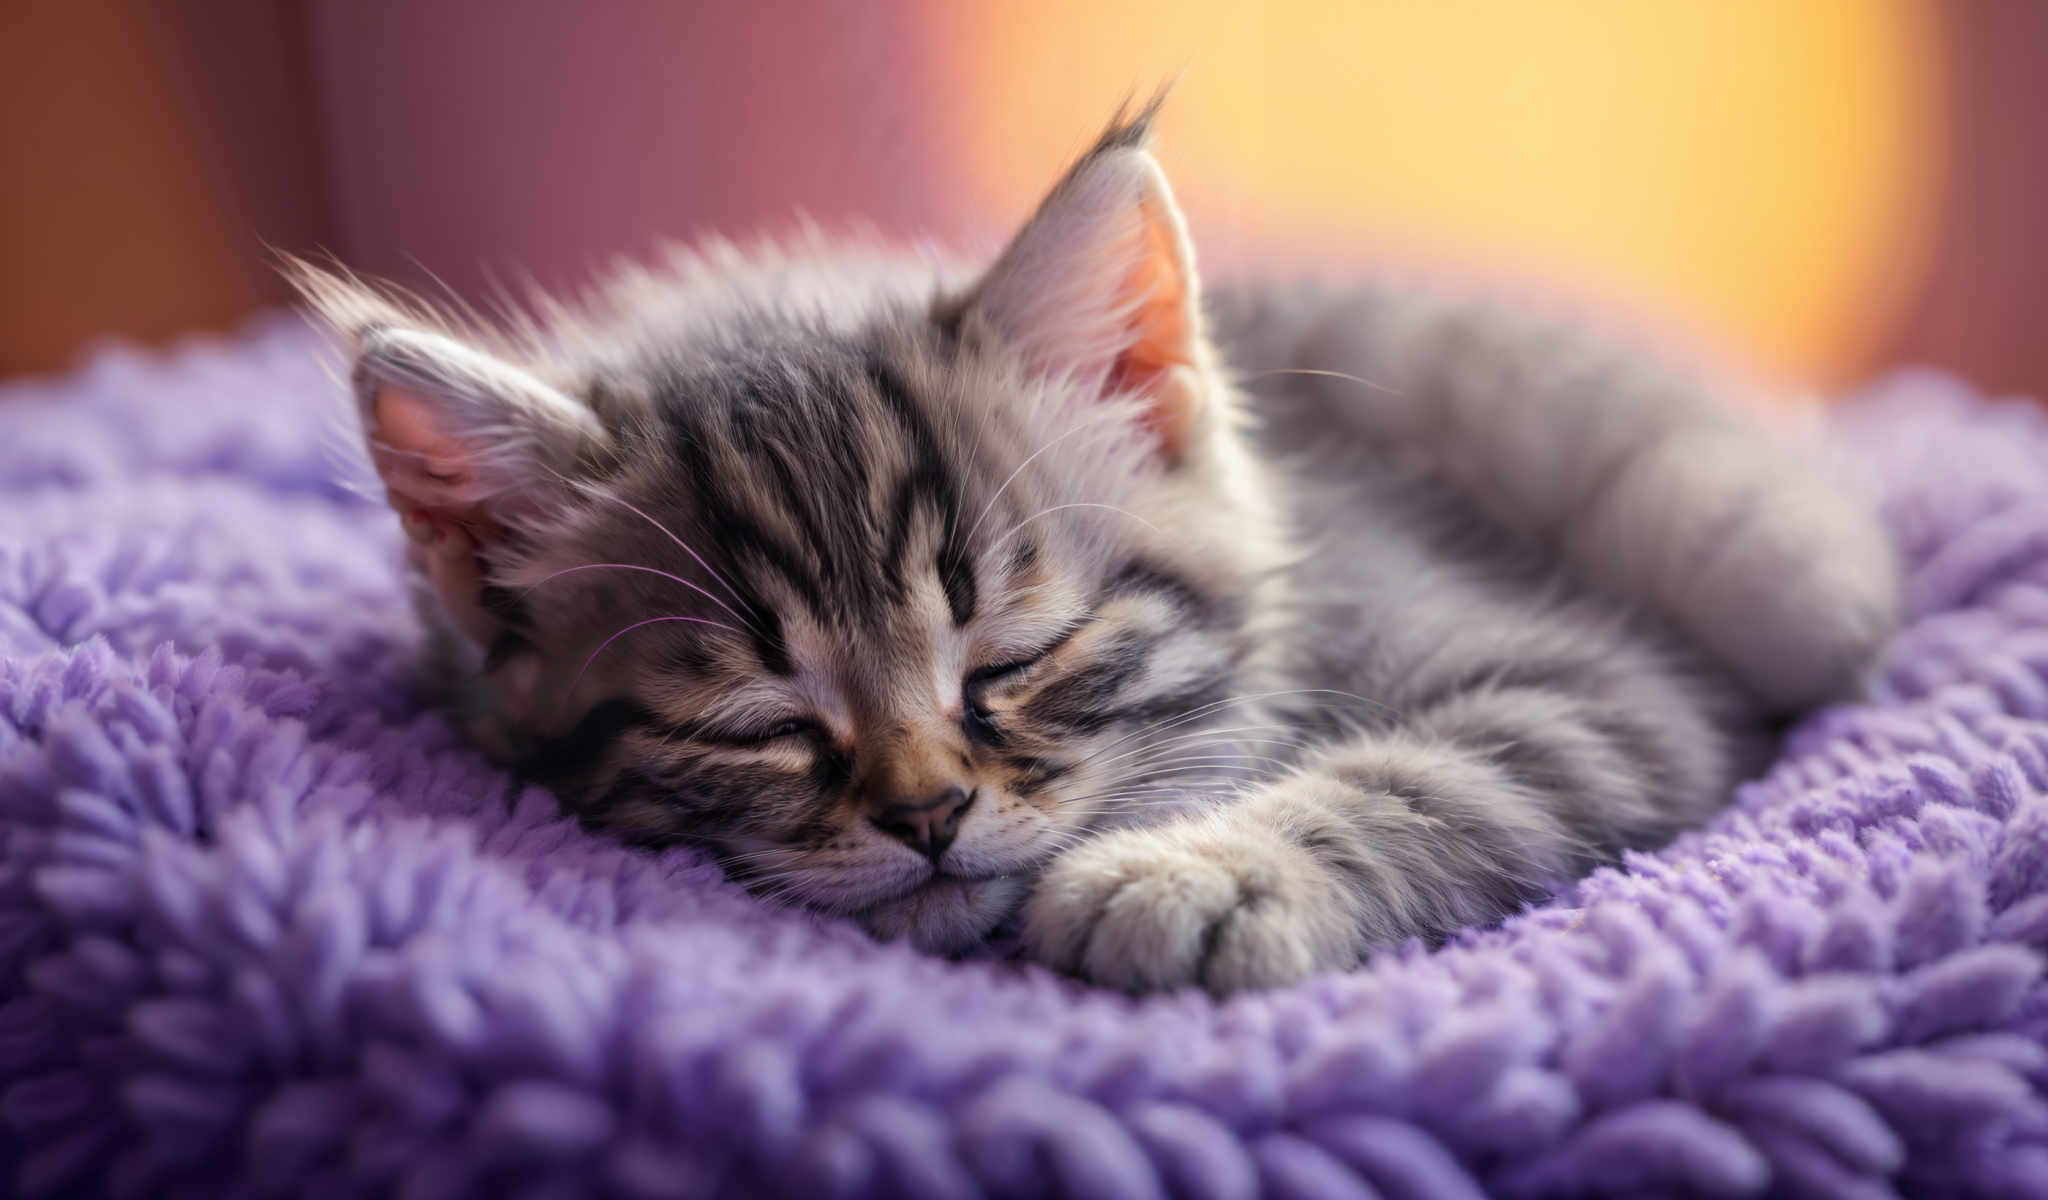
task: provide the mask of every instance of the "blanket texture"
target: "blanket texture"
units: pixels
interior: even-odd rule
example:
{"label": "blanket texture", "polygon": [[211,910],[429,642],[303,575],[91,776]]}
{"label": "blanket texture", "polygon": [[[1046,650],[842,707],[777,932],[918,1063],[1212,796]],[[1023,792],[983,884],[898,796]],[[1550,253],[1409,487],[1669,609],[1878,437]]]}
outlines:
{"label": "blanket texture", "polygon": [[1985,402],[1934,376],[1901,377],[1835,410],[1830,436],[1883,480],[1887,519],[1909,564],[1911,621],[1862,701],[1813,715],[1713,826],[1593,878],[1498,929],[1382,956],[1361,971],[1221,1004],[1190,994],[1130,1001],[1000,959],[940,962],[821,917],[759,905],[693,851],[633,852],[579,832],[548,797],[484,763],[423,705],[409,671],[419,633],[400,589],[397,523],[345,487],[332,368],[307,330],[286,320],[157,358],[114,348],[66,378],[0,388],[0,1153],[22,1195],[801,1196],[1375,1197],[2048,1195],[2048,986],[2048,419],[2027,405]]}

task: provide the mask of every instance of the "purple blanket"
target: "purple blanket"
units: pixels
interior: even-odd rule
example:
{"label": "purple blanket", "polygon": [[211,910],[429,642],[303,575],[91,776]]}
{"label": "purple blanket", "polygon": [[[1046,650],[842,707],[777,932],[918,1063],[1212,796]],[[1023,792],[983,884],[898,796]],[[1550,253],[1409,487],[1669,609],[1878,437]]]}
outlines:
{"label": "purple blanket", "polygon": [[25,1195],[695,1196],[704,1194],[1421,1197],[1588,1195],[2048,1196],[2048,1002],[2040,951],[2048,946],[2048,416],[1928,377],[1902,378],[1838,411],[1833,436],[1885,480],[1888,519],[1910,563],[1912,620],[1864,702],[1814,715],[1712,828],[1588,880],[1541,909],[1432,953],[1411,947],[1349,975],[1221,1004],[1191,994],[1131,1001],[993,958],[952,964],[872,942],[849,925],[756,903],[690,850],[653,855],[608,845],[558,818],[550,797],[487,765],[423,707],[408,669],[419,636],[399,590],[397,523],[341,486],[340,394],[309,334],[284,322],[161,358],[109,350],[69,378],[0,388],[0,1149]]}

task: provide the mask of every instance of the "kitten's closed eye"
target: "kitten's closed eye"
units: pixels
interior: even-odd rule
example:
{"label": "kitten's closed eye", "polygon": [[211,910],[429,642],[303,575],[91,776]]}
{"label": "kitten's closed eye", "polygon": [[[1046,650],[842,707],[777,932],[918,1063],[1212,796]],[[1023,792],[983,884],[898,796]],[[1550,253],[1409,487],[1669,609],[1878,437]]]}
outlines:
{"label": "kitten's closed eye", "polygon": [[968,671],[962,686],[971,698],[981,687],[1019,675],[1050,656],[1070,640],[1092,618],[1072,621],[1053,638],[1038,649],[1016,654],[1011,657]]}
{"label": "kitten's closed eye", "polygon": [[965,677],[962,684],[963,724],[971,737],[990,745],[1000,745],[1004,739],[984,698],[987,688],[1018,678],[1054,654],[1094,618],[1072,622],[1050,641],[1038,649],[972,670]]}
{"label": "kitten's closed eye", "polygon": [[1019,676],[1048,655],[1053,647],[1018,658],[982,667],[968,673],[962,684],[963,711],[962,724],[971,739],[989,745],[1000,745],[1003,740],[1002,732],[995,722],[991,711],[984,702],[984,692],[987,687]]}
{"label": "kitten's closed eye", "polygon": [[1042,659],[1050,651],[1040,651],[1024,657],[978,668],[968,673],[964,681],[964,686],[971,691],[980,686],[1019,674]]}
{"label": "kitten's closed eye", "polygon": [[800,738],[821,742],[827,737],[826,732],[818,722],[807,718],[786,718],[781,720],[733,729],[708,730],[702,735],[704,739],[734,746],[757,746],[787,739]]}

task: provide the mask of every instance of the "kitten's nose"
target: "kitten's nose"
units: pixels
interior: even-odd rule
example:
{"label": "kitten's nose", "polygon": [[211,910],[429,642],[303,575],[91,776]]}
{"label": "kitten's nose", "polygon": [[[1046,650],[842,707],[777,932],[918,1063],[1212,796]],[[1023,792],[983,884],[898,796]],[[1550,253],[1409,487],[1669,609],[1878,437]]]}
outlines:
{"label": "kitten's nose", "polygon": [[923,854],[936,865],[956,836],[961,818],[971,805],[973,797],[957,785],[922,801],[892,804],[872,819],[878,828]]}

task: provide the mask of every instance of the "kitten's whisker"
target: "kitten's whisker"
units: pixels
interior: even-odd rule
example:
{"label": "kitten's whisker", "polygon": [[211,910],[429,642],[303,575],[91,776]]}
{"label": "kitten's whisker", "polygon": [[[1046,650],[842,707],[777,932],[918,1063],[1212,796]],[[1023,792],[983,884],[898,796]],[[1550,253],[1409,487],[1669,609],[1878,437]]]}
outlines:
{"label": "kitten's whisker", "polygon": [[777,904],[789,902],[793,897],[797,904],[810,905],[815,889],[812,881],[801,876],[795,869],[767,874],[759,877],[758,886],[751,882],[747,885],[749,891],[766,902]]}
{"label": "kitten's whisker", "polygon": [[[1089,424],[1083,423],[1074,426],[1048,441],[1020,462],[992,495],[965,536],[960,541],[961,547],[971,544],[973,537],[984,523],[1006,490],[1031,463],[1061,442],[1091,428]],[[950,588],[952,570],[958,570],[957,561],[943,583]]]}
{"label": "kitten's whisker", "polygon": [[1215,730],[1205,730],[1176,735],[1127,750],[1111,758],[1100,760],[1094,765],[1104,766],[1136,756],[1180,746],[1214,743],[1220,750],[1244,744],[1288,745],[1299,746],[1310,744],[1312,739],[1281,726],[1249,726]]}
{"label": "kitten's whisker", "polygon": [[1149,742],[1144,746],[1132,749],[1112,758],[1102,759],[1101,755],[1117,746],[1108,746],[1077,761],[1076,765],[1083,763],[1101,764],[1118,761],[1132,754],[1141,753],[1148,749],[1201,740],[1225,740],[1229,735],[1249,733],[1292,733],[1293,727],[1280,722],[1259,722],[1245,725],[1198,729]]}
{"label": "kitten's whisker", "polygon": [[786,861],[799,852],[791,848],[778,846],[757,850],[717,856],[721,865],[748,865],[766,860],[772,857],[778,857]]}
{"label": "kitten's whisker", "polygon": [[546,583],[568,574],[593,569],[614,569],[649,573],[677,583],[698,593],[717,605],[736,620],[753,628],[751,621],[720,598],[692,581],[666,571],[638,564],[622,563],[588,563],[555,571],[534,582],[525,589],[525,593],[529,593]]}
{"label": "kitten's whisker", "polygon": [[789,904],[807,906],[812,904],[815,893],[815,889],[808,880],[793,877],[762,894],[772,903]]}
{"label": "kitten's whisker", "polygon": [[1249,767],[1256,764],[1285,763],[1291,765],[1298,760],[1294,755],[1304,748],[1303,744],[1288,742],[1273,743],[1260,741],[1249,743],[1236,743],[1220,748],[1198,743],[1176,748],[1164,748],[1128,759],[1112,770],[1104,767],[1103,774],[1127,778],[1133,771],[1206,758],[1222,763],[1243,763]]}
{"label": "kitten's whisker", "polygon": [[1143,764],[1144,770],[1126,774],[1120,777],[1133,780],[1153,777],[1163,774],[1177,772],[1192,764],[1264,764],[1276,771],[1284,771],[1292,765],[1271,756],[1231,754],[1193,754],[1162,759]]}
{"label": "kitten's whisker", "polygon": [[1244,776],[1269,777],[1287,773],[1293,766],[1293,761],[1272,756],[1235,753],[1213,754],[1188,754],[1138,762],[1119,774],[1119,778],[1133,781],[1183,773],[1191,766],[1204,766],[1220,771],[1231,771]]}
{"label": "kitten's whisker", "polygon": [[1240,776],[1266,778],[1285,773],[1293,767],[1293,761],[1276,757],[1232,752],[1225,754],[1182,754],[1137,762],[1114,774],[1118,783],[1133,783],[1146,780],[1183,775],[1193,767]]}
{"label": "kitten's whisker", "polygon": [[1134,513],[1120,507],[1104,503],[1086,502],[1073,502],[1048,507],[1017,523],[989,543],[976,558],[977,564],[985,561],[993,552],[1025,526],[1033,521],[1060,511],[1085,508],[1106,510],[1128,517],[1156,533],[1164,534],[1157,526]]}
{"label": "kitten's whisker", "polygon": [[1201,786],[1206,780],[1218,777],[1194,775],[1182,780],[1177,780],[1171,783],[1127,783],[1120,781],[1114,786],[1094,792],[1081,794],[1061,802],[1064,806],[1082,803],[1112,795],[1173,794],[1184,794],[1190,786]]}
{"label": "kitten's whisker", "polygon": [[1208,703],[1182,714],[1151,723],[1109,743],[1083,761],[1093,761],[1102,755],[1136,739],[1177,727],[1202,718],[1231,705],[1259,703],[1278,698],[1326,692],[1368,704],[1378,703],[1350,693],[1334,692],[1329,689],[1292,689],[1244,696],[1232,697]]}
{"label": "kitten's whisker", "polygon": [[1070,804],[1065,807],[1084,817],[1094,816],[1113,811],[1153,807],[1189,807],[1199,803],[1198,797],[1180,789],[1142,789],[1132,792],[1107,794],[1095,797],[1087,804]]}
{"label": "kitten's whisker", "polygon": [[1140,761],[1132,769],[1116,773],[1119,778],[1132,779],[1142,777],[1145,773],[1180,767],[1193,763],[1215,764],[1219,769],[1228,765],[1245,764],[1248,770],[1252,764],[1268,764],[1283,770],[1288,764],[1277,758],[1249,753],[1205,751],[1202,747],[1191,751],[1182,751]]}
{"label": "kitten's whisker", "polygon": [[1391,386],[1366,379],[1356,375],[1334,370],[1303,368],[1274,368],[1239,377],[1242,383],[1280,375],[1295,375],[1333,378],[1348,381],[1395,396],[1406,395],[1401,391]]}
{"label": "kitten's whisker", "polygon": [[1391,706],[1348,692],[1335,689],[1311,688],[1278,690],[1262,693],[1229,697],[1208,703],[1184,713],[1149,724],[1103,747],[1098,754],[1148,734],[1180,726],[1232,705],[1262,703],[1274,700],[1302,696],[1324,696],[1342,698],[1380,709],[1393,716],[1399,715]]}
{"label": "kitten's whisker", "polygon": [[615,641],[634,630],[653,624],[675,622],[694,623],[722,629],[744,637],[741,631],[717,621],[689,616],[658,616],[635,622],[617,631],[601,643],[586,660],[563,695],[565,699],[573,694],[581,679],[598,656]]}
{"label": "kitten's whisker", "polygon": [[[1262,724],[1188,733],[1160,740],[1106,759],[1085,758],[1075,765],[1092,765],[1100,769],[1141,755],[1192,742],[1214,741],[1222,745],[1241,744],[1287,745],[1299,748],[1315,744],[1315,740],[1304,734],[1297,734],[1286,726],[1278,724]],[[1262,731],[1286,734],[1286,737],[1233,737],[1228,735],[1243,733],[1257,733]]]}
{"label": "kitten's whisker", "polygon": [[790,907],[804,903],[794,887],[772,887],[772,889],[754,889],[750,888],[747,893],[765,905],[777,907]]}
{"label": "kitten's whisker", "polygon": [[1147,820],[1155,819],[1155,811],[1193,815],[1202,811],[1202,805],[1192,797],[1181,799],[1174,797],[1105,797],[1096,804],[1066,810],[1080,825],[1074,829],[1061,829],[1061,845],[1078,846],[1103,831],[1096,826],[1096,821],[1117,813],[1147,813]]}
{"label": "kitten's whisker", "polygon": [[[733,610],[701,588],[686,580],[677,579],[717,602],[729,613],[757,634],[761,632],[758,622],[759,615],[741,593],[722,575],[709,565],[699,553],[664,524],[627,500],[608,490],[570,476],[557,469],[547,468],[547,472],[558,482],[583,494],[620,505],[654,527],[682,550],[738,603],[747,609],[752,619]],[[637,567],[642,570],[655,570],[647,567]]]}
{"label": "kitten's whisker", "polygon": [[[1251,769],[1232,770],[1233,763],[1191,760],[1186,762],[1135,773],[1118,780],[1110,791],[1130,791],[1136,789],[1150,789],[1187,794],[1214,787],[1219,782],[1242,783],[1258,782],[1271,777],[1272,772]],[[1063,808],[1079,802],[1081,797],[1060,802]]]}
{"label": "kitten's whisker", "polygon": [[661,522],[623,498],[607,491],[600,494],[625,508],[641,518],[666,536],[687,554],[716,582],[725,589],[734,601],[745,607],[758,618],[758,614],[753,607],[726,579],[710,566],[698,552]]}

